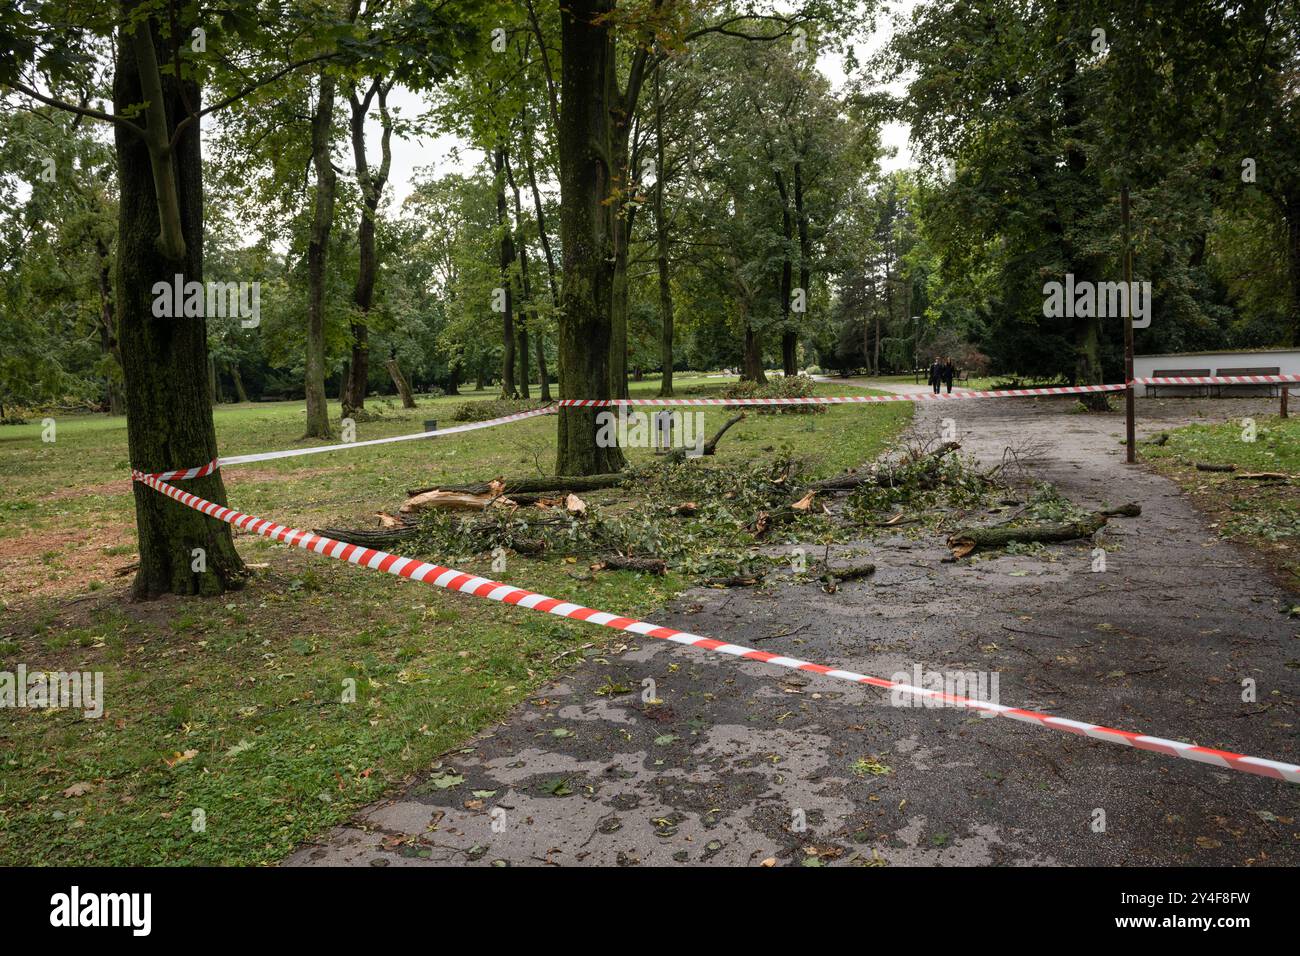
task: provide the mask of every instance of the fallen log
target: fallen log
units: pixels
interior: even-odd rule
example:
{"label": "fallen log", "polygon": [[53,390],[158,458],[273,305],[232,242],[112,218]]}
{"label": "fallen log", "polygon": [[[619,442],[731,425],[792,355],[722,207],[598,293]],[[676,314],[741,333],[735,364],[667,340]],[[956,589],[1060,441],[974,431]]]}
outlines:
{"label": "fallen log", "polygon": [[1141,515],[1141,506],[1135,503],[1130,503],[1109,509],[1100,509],[1097,513],[1107,517],[1137,517]]}
{"label": "fallen log", "polygon": [[876,569],[874,563],[866,563],[858,565],[838,566],[825,567],[818,578],[827,593],[836,593],[840,584],[872,575]]}
{"label": "fallen log", "polygon": [[414,536],[419,529],[415,524],[405,526],[375,530],[360,529],[322,528],[313,529],[316,534],[349,544],[370,548],[383,549]]}
{"label": "fallen log", "polygon": [[737,575],[735,576],[710,578],[703,581],[704,586],[718,588],[726,588],[752,586],[761,582],[763,578],[759,576],[745,575]]}
{"label": "fallen log", "polygon": [[1293,477],[1287,473],[1275,472],[1243,472],[1233,476],[1238,480],[1286,481]]}
{"label": "fallen log", "polygon": [[553,496],[571,492],[590,491],[617,486],[630,476],[624,472],[587,476],[536,476],[496,479],[490,482],[480,482],[457,485],[441,485],[407,490],[408,498],[434,491],[454,492],[475,495],[527,493],[548,493]]}
{"label": "fallen log", "polygon": [[998,526],[962,528],[948,537],[947,544],[956,559],[978,550],[1002,548],[1012,543],[1044,543],[1061,542],[1091,537],[1107,523],[1107,516],[1099,511],[1074,521],[1049,524],[1034,524],[1015,527]]}
{"label": "fallen log", "polygon": [[1220,472],[1222,473],[1235,472],[1236,468],[1235,464],[1220,464],[1204,462],[1196,462],[1195,465],[1196,470],[1204,472]]}

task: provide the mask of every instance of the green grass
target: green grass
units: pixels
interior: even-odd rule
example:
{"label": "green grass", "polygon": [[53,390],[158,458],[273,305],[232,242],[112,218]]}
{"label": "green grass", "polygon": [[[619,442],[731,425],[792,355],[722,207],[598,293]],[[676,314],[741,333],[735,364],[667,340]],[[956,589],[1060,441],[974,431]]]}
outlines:
{"label": "green grass", "polygon": [[[107,712],[95,720],[74,711],[0,710],[0,864],[272,864],[302,841],[341,821],[490,724],[582,654],[596,654],[627,635],[414,585],[241,534],[236,541],[246,561],[262,565],[244,590],[213,599],[177,598],[134,604],[126,600],[129,579],[112,573],[133,560],[133,518],[123,420],[96,416],[59,417],[56,443],[42,444],[39,425],[0,428],[0,533],[13,560],[2,588],[6,612],[0,631],[0,669],[102,671]],[[549,471],[553,467],[554,420],[546,417],[480,432],[226,469],[227,492],[234,507],[301,527],[370,522],[374,510],[400,505],[406,487]],[[750,415],[727,434],[712,465],[748,466],[786,454],[808,459],[814,474],[829,474],[875,458],[911,417],[910,404],[832,407],[818,415]],[[591,572],[581,563],[512,558],[503,580],[603,609],[649,617],[688,582],[677,573],[658,578],[624,572]],[[220,449],[226,455],[295,446],[303,426],[301,402],[218,407],[215,413]],[[426,417],[449,423],[452,407],[473,395],[422,400],[412,412],[371,401],[383,419],[358,425],[358,439],[418,431]],[[720,389],[720,379],[678,376],[678,392]],[[490,556],[478,554],[459,566],[490,576]],[[731,413],[706,408],[705,429],[711,434]],[[844,385],[819,385],[819,394],[844,394]],[[657,382],[643,382],[632,391],[653,394]],[[355,702],[342,702],[348,686],[355,686]],[[634,463],[650,453],[633,449]]]}
{"label": "green grass", "polygon": [[[966,381],[954,381],[953,390],[992,390],[1005,387],[1014,376],[1002,375],[994,376],[973,376]],[[927,384],[923,376],[919,381],[915,375],[903,374],[870,377],[870,381],[885,384]],[[1020,387],[1036,387],[1057,385],[1061,384],[1059,380],[1020,379]]]}
{"label": "green grass", "polygon": [[1264,416],[1254,419],[1253,439],[1244,419],[1212,424],[1194,424],[1170,431],[1165,445],[1141,444],[1139,455],[1179,482],[1196,502],[1216,518],[1215,527],[1221,536],[1244,542],[1258,552],[1294,586],[1300,584],[1300,560],[1294,556],[1300,544],[1300,491],[1294,480],[1280,483],[1238,479],[1231,474],[1196,471],[1195,463],[1234,464],[1238,472],[1278,472],[1300,476],[1300,419]]}

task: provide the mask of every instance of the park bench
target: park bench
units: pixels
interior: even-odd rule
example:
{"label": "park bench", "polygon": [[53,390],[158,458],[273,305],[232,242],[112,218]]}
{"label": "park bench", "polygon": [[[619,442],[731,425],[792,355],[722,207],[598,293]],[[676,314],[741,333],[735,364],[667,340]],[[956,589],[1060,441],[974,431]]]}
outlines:
{"label": "park bench", "polygon": [[[1198,377],[1207,377],[1213,374],[1211,369],[1155,369],[1150,377],[1159,378]],[[1158,388],[1163,386],[1151,385],[1146,385],[1147,396],[1155,395]],[[1208,394],[1208,386],[1164,386],[1168,387],[1199,387],[1203,394]]]}
{"label": "park bench", "polygon": [[[1280,367],[1244,367],[1242,368],[1219,368],[1215,374],[1219,376],[1243,376],[1280,375]],[[1273,395],[1277,393],[1280,386],[1276,384],[1226,383],[1214,386],[1218,390],[1215,394],[1220,394],[1223,388],[1252,388],[1256,389],[1264,387],[1268,388],[1268,394]]]}

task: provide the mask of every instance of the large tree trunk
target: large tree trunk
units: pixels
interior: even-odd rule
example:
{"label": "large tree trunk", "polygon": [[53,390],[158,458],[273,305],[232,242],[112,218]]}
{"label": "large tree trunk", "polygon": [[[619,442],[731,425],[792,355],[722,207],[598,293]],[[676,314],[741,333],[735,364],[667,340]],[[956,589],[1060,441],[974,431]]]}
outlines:
{"label": "large tree trunk", "polygon": [[[805,209],[802,170],[802,164],[795,161],[793,169],[795,213],[799,243],[799,289],[804,311],[806,311],[810,296],[811,267],[810,263],[811,251],[808,217]],[[797,351],[798,331],[797,327],[787,327],[783,336],[783,369],[786,376],[797,375]],[[800,318],[793,318],[794,323],[800,322]]]}
{"label": "large tree trunk", "polygon": [[[350,93],[350,127],[355,167],[362,198],[358,235],[359,261],[353,297],[358,316],[351,324],[352,346],[342,391],[342,416],[356,418],[364,409],[369,377],[368,319],[372,306],[378,266],[375,237],[377,211],[390,170],[392,121],[386,107],[387,86],[375,79],[363,97],[358,98],[354,88]],[[377,94],[381,123],[381,163],[378,170],[371,170],[366,153],[365,124],[371,100]]]}
{"label": "large tree trunk", "polygon": [[741,380],[754,382],[760,384],[767,382],[762,362],[762,356],[761,337],[747,320],[744,327],[744,342],[743,363]]}
{"label": "large tree trunk", "polygon": [[[505,172],[513,197],[517,250],[518,254],[520,299],[518,336],[519,340],[520,394],[523,399],[530,399],[529,336],[527,311],[532,301],[532,287],[528,268],[527,245],[519,187],[513,175],[513,171],[507,157],[505,165]],[[548,390],[543,376],[542,388],[544,395]],[[534,305],[532,315],[536,317],[537,313]]]}
{"label": "large tree trunk", "polygon": [[249,399],[242,378],[237,360],[230,360],[228,368],[235,389],[237,401],[241,403],[248,403]]}
{"label": "large tree trunk", "polygon": [[519,388],[519,394],[521,398],[526,400],[531,398],[529,381],[530,375],[530,363],[529,342],[527,322],[525,313],[521,307],[518,325]]}
{"label": "large tree trunk", "polygon": [[494,152],[495,159],[497,224],[500,234],[498,263],[504,309],[503,322],[502,396],[506,398],[517,398],[515,383],[515,334],[513,318],[513,296],[510,269],[515,257],[511,230],[508,220],[505,192],[505,170],[506,156],[504,146],[498,145]]}
{"label": "large tree trunk", "polygon": [[391,356],[384,362],[386,367],[403,403],[404,409],[413,409],[417,407],[411,388],[408,381],[402,372],[395,356]]}
{"label": "large tree trunk", "polygon": [[106,358],[111,360],[106,371],[106,398],[109,415],[125,415],[125,400],[120,381],[122,359],[116,330],[111,277],[112,261],[107,243],[100,237],[96,237],[97,277],[100,306],[97,331],[99,336],[101,351]]}
{"label": "large tree trunk", "polygon": [[656,152],[656,178],[654,202],[659,301],[661,324],[661,336],[660,341],[662,366],[660,396],[669,398],[673,395],[674,333],[674,318],[669,269],[669,232],[665,214],[664,198],[666,173],[664,150],[662,94],[660,84],[661,63],[656,66],[654,79]]}
{"label": "large tree trunk", "polygon": [[1284,213],[1287,229],[1287,269],[1290,287],[1289,332],[1292,344],[1300,343],[1300,191],[1288,195]]}
{"label": "large tree trunk", "polygon": [[[149,144],[120,125],[114,131],[119,181],[119,210],[116,272],[117,330],[123,364],[129,459],[133,468],[149,473],[204,464],[217,457],[217,445],[207,390],[207,337],[204,317],[153,317],[154,283],[172,284],[177,272],[187,281],[203,280],[203,207],[200,123],[195,120],[157,167],[151,161]],[[165,594],[219,594],[243,582],[243,565],[233,545],[229,526],[196,512],[140,483],[133,483],[140,561],[132,592],[139,599]],[[147,86],[163,91],[157,105],[165,116],[163,129],[152,129],[165,142],[185,113],[184,99],[196,110],[200,108],[200,88],[191,80],[185,81],[185,98],[175,77],[159,75],[156,62],[172,62],[172,53],[145,37],[153,72]],[[114,112],[120,115],[134,111],[145,98],[141,75],[151,64],[138,62],[136,43],[118,42],[113,89]],[[169,258],[159,240],[166,207],[154,185],[157,171],[171,178],[183,250],[179,258]],[[186,489],[220,505],[227,502],[220,471],[186,482]],[[194,572],[195,549],[202,549],[205,571]],[[136,3],[123,3],[123,21],[127,20]],[[156,36],[156,23],[147,18],[138,29],[148,25]],[[189,37],[188,24],[171,36]]]}
{"label": "large tree trunk", "polygon": [[[547,229],[544,209],[532,157],[532,130],[527,120],[527,112],[523,111],[521,115],[523,120],[521,139],[523,158],[533,200],[540,244],[543,250],[552,305],[557,305],[560,299],[556,274],[556,268]],[[552,399],[545,350],[543,329],[539,323],[533,330],[533,337],[537,354],[541,399],[548,402]],[[525,283],[528,283],[525,258],[521,258],[521,267],[525,275]],[[534,307],[533,314],[537,317],[537,311]]]}
{"label": "large tree trunk", "polygon": [[612,154],[614,161],[616,201],[611,202],[615,248],[612,277],[612,292],[610,318],[610,380],[611,396],[621,398],[629,397],[627,356],[630,285],[628,276],[629,252],[636,207],[630,204],[634,190],[629,142],[631,131],[631,118],[619,110],[611,127]]}
{"label": "large tree trunk", "polygon": [[316,179],[313,216],[308,249],[308,315],[305,370],[306,426],[304,437],[327,439],[331,437],[324,381],[325,349],[324,333],[325,281],[328,248],[334,213],[336,177],[331,161],[331,143],[336,80],[323,71],[319,79],[317,108],[312,123],[312,156]]}
{"label": "large tree trunk", "polygon": [[795,375],[795,333],[791,325],[791,302],[793,278],[792,252],[793,240],[793,222],[788,193],[784,178],[779,170],[774,169],[773,175],[781,203],[783,247],[779,294],[782,319],[781,323],[783,372],[787,377]]}
{"label": "large tree trunk", "polygon": [[552,401],[544,343],[544,336],[538,330],[534,335],[534,339],[539,373],[540,399],[547,402]]}
{"label": "large tree trunk", "polygon": [[[558,335],[561,398],[610,398],[610,361],[612,273],[616,223],[609,202],[612,183],[610,109],[616,96],[614,43],[608,18],[613,6],[612,0],[572,0],[562,8],[562,107],[558,132],[561,190],[561,245],[563,253],[563,277]],[[625,462],[621,449],[597,445],[596,408],[563,408],[557,417],[557,475],[588,475],[621,471]]]}
{"label": "large tree trunk", "polygon": [[[560,398],[610,398],[610,311],[616,222],[609,202],[613,177],[610,160],[610,109],[616,95],[614,43],[607,18],[612,11],[612,0],[573,0],[560,11],[563,62],[559,141],[560,173],[560,245],[564,252],[564,275],[559,314]],[[563,408],[557,417],[555,475],[595,475],[624,470],[623,449],[597,445],[596,408]]]}

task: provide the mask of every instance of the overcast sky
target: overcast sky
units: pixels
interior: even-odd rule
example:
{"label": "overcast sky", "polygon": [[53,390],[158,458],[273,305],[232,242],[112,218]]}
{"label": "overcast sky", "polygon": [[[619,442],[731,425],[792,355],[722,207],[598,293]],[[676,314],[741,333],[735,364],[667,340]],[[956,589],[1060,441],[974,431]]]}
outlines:
{"label": "overcast sky", "polygon": [[[395,135],[392,142],[392,159],[389,190],[394,209],[412,192],[417,169],[430,166],[439,176],[454,172],[468,173],[484,161],[483,154],[458,137],[448,135],[436,136],[430,135],[399,138]],[[880,50],[892,35],[892,22],[895,11],[910,12],[921,0],[898,0],[885,4],[869,42],[854,45],[858,63],[865,63]],[[882,168],[887,172],[915,164],[909,145],[909,130],[905,124],[890,123],[882,131],[882,140],[887,149],[895,150],[895,155],[882,161]],[[389,107],[409,119],[419,116],[427,107],[426,101],[419,95],[403,89],[395,89],[389,98]],[[836,90],[846,79],[839,55],[823,54],[817,58],[817,67],[828,79]],[[368,140],[377,143],[381,133],[377,117],[372,114],[368,130]],[[344,163],[351,159],[350,151],[346,151]],[[891,91],[902,92],[900,84]]]}

